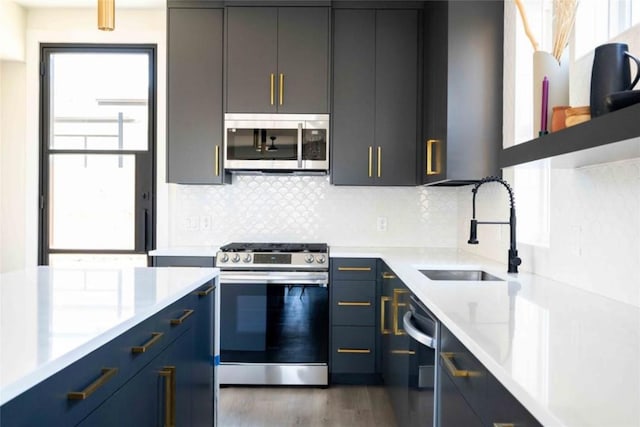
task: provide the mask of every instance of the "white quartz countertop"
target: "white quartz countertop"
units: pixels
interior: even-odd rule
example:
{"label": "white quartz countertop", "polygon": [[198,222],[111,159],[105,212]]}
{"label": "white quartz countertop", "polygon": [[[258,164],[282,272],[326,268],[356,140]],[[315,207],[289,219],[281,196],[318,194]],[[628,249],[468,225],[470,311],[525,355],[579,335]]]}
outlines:
{"label": "white quartz countertop", "polygon": [[[354,257],[381,258],[393,271],[490,371],[544,426],[591,427],[640,427],[640,308],[622,303],[561,283],[527,273],[507,274],[505,265],[453,249],[391,248],[352,248],[331,246],[330,257]],[[420,269],[480,269],[505,280],[500,282],[432,281],[420,273]]]}
{"label": "white quartz countertop", "polygon": [[0,274],[0,406],[138,324],[218,275],[218,268],[128,268],[76,269],[45,267],[38,267],[27,270]]}

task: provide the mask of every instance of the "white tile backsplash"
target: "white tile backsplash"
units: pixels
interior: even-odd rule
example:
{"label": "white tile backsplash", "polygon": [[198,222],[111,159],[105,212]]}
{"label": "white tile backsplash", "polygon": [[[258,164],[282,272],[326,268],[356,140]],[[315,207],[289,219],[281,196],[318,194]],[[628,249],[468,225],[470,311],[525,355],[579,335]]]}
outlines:
{"label": "white tile backsplash", "polygon": [[[170,246],[190,246],[222,244],[231,241],[322,241],[333,245],[362,246],[410,246],[455,247],[457,239],[457,190],[453,188],[409,187],[355,187],[330,185],[328,177],[310,176],[261,176],[241,175],[233,177],[233,185],[217,186],[194,186],[170,185]],[[387,231],[378,231],[378,217],[386,220]]]}

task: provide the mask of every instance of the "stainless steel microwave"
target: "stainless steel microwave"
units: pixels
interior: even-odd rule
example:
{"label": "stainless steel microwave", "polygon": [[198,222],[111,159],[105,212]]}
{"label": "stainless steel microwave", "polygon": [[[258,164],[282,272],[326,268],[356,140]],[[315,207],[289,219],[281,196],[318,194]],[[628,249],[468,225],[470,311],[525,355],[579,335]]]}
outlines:
{"label": "stainless steel microwave", "polygon": [[246,114],[230,113],[225,115],[224,142],[224,168],[230,172],[279,172],[326,173],[329,169],[329,114]]}

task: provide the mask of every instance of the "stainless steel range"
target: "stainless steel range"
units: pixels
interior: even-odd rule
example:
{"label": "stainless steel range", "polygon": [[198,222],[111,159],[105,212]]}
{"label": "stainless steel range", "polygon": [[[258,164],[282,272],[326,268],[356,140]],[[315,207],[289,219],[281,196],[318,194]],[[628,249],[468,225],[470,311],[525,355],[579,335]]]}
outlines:
{"label": "stainless steel range", "polygon": [[220,370],[220,384],[271,385],[328,385],[328,314],[329,310],[328,277],[328,248],[325,244],[257,243],[232,243],[222,247],[216,257],[216,266],[221,269]]}

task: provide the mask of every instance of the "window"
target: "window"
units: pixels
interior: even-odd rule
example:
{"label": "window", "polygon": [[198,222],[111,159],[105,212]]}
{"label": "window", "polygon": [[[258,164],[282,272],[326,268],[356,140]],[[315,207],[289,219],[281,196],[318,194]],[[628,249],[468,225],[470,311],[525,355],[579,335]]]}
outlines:
{"label": "window", "polygon": [[155,48],[151,46],[43,45],[41,49],[42,70],[41,83],[41,174],[40,265],[96,264],[103,265],[118,264],[147,265],[146,253],[154,244],[154,217],[155,79]]}

